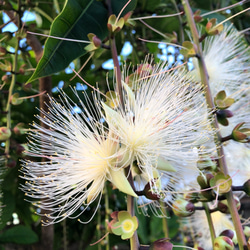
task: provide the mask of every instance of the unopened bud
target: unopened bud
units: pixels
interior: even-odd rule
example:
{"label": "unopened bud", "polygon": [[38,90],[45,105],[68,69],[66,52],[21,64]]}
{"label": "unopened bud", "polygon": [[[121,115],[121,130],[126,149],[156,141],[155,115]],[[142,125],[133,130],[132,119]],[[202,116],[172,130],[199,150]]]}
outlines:
{"label": "unopened bud", "polygon": [[173,206],[172,204],[174,214],[180,217],[187,217],[191,215],[195,212],[195,208],[194,204],[190,202],[183,199],[179,199],[174,201]]}
{"label": "unopened bud", "polygon": [[22,87],[25,92],[30,91],[32,88],[32,84],[30,83],[26,83],[25,85],[24,83]]}
{"label": "unopened bud", "polygon": [[212,249],[217,250],[232,250],[234,249],[234,245],[232,240],[229,237],[225,236],[220,236],[216,238],[215,237],[214,244],[214,248]]}
{"label": "unopened bud", "polygon": [[164,239],[160,239],[152,243],[154,244],[151,244],[150,249],[151,250],[171,250],[173,249],[173,245],[171,242],[170,243],[168,238],[162,238]]}
{"label": "unopened bud", "polygon": [[245,226],[243,231],[246,237],[250,237],[250,227],[249,226]]}
{"label": "unopened bud", "polygon": [[153,191],[153,187],[151,182],[151,185],[149,181],[144,188],[144,196],[149,199],[152,200],[159,200],[160,198],[160,194]]}
{"label": "unopened bud", "polygon": [[5,141],[9,139],[11,135],[11,132],[9,128],[5,127],[0,127],[0,141]]}
{"label": "unopened bud", "polygon": [[3,82],[7,84],[11,82],[11,75],[3,75],[1,79],[2,79]]}
{"label": "unopened bud", "polygon": [[7,52],[6,48],[2,47],[0,47],[0,56],[4,56],[8,53]]}
{"label": "unopened bud", "polygon": [[13,132],[17,135],[21,135],[25,133],[24,128],[25,124],[23,123],[19,123],[13,128]]}
{"label": "unopened bud", "polygon": [[243,185],[243,190],[249,197],[250,195],[250,179],[246,181]]}
{"label": "unopened bud", "polygon": [[25,147],[23,145],[19,144],[17,144],[16,151],[17,155],[21,155],[25,150]]}
{"label": "unopened bud", "polygon": [[228,230],[224,230],[224,231],[220,233],[220,236],[225,236],[231,238],[229,239],[233,239],[235,235],[235,232],[233,230],[227,229]]}
{"label": "unopened bud", "polygon": [[7,165],[6,163],[7,167],[12,168],[14,168],[16,165],[16,161],[10,158],[7,159]]}
{"label": "unopened bud", "polygon": [[[218,209],[220,212],[229,214],[230,212],[227,200],[222,200],[224,201],[219,201],[218,204]],[[239,210],[241,206],[241,205],[240,201],[238,197],[234,195],[234,201],[236,205],[237,210]]]}
{"label": "unopened bud", "polygon": [[245,128],[244,126],[245,122],[240,122],[242,123],[237,124],[233,130],[231,135],[233,140],[240,142],[247,142],[249,139],[250,134],[250,130],[249,128]]}

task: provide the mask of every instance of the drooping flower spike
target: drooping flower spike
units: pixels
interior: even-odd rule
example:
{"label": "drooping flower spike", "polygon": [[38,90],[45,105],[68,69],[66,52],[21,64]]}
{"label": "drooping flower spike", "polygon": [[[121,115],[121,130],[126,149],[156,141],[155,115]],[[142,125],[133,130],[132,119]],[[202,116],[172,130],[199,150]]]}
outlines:
{"label": "drooping flower spike", "polygon": [[[116,167],[120,160],[121,154],[119,150],[119,142],[105,126],[100,121],[102,114],[101,110],[97,107],[97,103],[92,104],[85,93],[84,96],[87,104],[85,106],[79,98],[76,91],[74,91],[79,100],[82,109],[81,113],[74,112],[76,105],[61,89],[60,103],[50,97],[49,112],[47,113],[41,110],[42,115],[37,117],[42,123],[48,125],[47,129],[34,122],[33,127],[29,134],[29,150],[28,154],[33,157],[37,157],[36,161],[25,160],[21,171],[26,182],[22,187],[27,196],[34,198],[33,204],[38,207],[47,211],[48,221],[44,221],[43,224],[48,224],[61,221],[66,217],[72,217],[75,212],[81,207],[83,213],[96,199],[100,199],[105,183],[108,179],[111,182],[121,191],[136,197],[136,195],[129,184],[122,168]],[[41,157],[47,160],[41,163]]]}
{"label": "drooping flower spike", "polygon": [[[155,193],[161,193],[164,188],[167,194],[168,186],[163,188],[158,181],[165,175],[172,179],[169,189],[172,190],[171,185],[173,181],[181,182],[180,176],[180,172],[191,164],[196,164],[197,156],[197,151],[193,150],[208,140],[210,131],[206,132],[209,122],[205,116],[197,115],[204,106],[200,84],[193,85],[191,80],[187,80],[184,69],[176,69],[168,70],[168,65],[163,62],[154,65],[146,62],[140,67],[141,70],[133,75],[132,79],[128,79],[125,71],[123,74],[123,90],[124,110],[118,107],[112,109],[107,105],[103,103],[108,125],[112,132],[119,138],[121,145],[125,153],[126,165],[134,166],[134,171],[146,181],[151,183]],[[206,153],[206,148],[201,147],[200,150]],[[118,96],[112,101],[116,103]],[[156,171],[160,171],[157,176]],[[126,83],[126,79],[130,86]]]}

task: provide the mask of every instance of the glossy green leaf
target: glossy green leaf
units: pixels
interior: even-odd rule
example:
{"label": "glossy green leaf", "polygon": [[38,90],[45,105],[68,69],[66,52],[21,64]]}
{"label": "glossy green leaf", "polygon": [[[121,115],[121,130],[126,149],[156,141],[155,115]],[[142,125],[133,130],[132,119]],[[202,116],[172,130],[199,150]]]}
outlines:
{"label": "glossy green leaf", "polygon": [[0,234],[0,243],[7,243],[26,244],[31,244],[37,242],[39,239],[36,233],[34,233],[31,229],[27,227],[22,225],[17,225],[19,226],[15,226],[5,231]]}
{"label": "glossy green leaf", "polygon": [[14,213],[15,207],[15,198],[11,192],[7,191],[4,190],[3,193],[2,204],[4,204],[1,209],[2,209],[0,220],[0,230],[2,230],[5,226],[7,222],[12,220],[12,214]]}
{"label": "glossy green leaf", "polygon": [[[51,36],[84,41],[89,41],[87,34],[92,33],[102,40],[107,36],[108,32],[107,28],[108,12],[107,10],[101,2],[94,0],[68,0],[65,5],[62,11],[52,24],[50,32]],[[85,49],[87,43],[76,42],[61,40],[53,38],[48,38],[45,44],[44,53],[34,73],[31,77],[28,82],[30,82],[38,78],[50,75],[65,69],[71,61],[87,53]],[[116,11],[120,10],[126,4],[126,0],[120,1],[113,1],[112,6]],[[133,0],[125,10],[130,11],[135,7],[136,0]]]}

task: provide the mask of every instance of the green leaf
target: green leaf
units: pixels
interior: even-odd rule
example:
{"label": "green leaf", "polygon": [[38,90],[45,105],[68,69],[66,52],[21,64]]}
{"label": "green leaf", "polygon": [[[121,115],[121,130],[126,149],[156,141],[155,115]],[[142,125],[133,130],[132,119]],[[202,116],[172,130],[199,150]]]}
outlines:
{"label": "green leaf", "polygon": [[[107,36],[108,32],[107,28],[108,12],[102,3],[96,0],[67,0],[65,5],[62,11],[53,22],[51,27],[50,34],[52,36],[70,39],[89,41],[87,34],[92,33],[102,40]],[[71,61],[87,53],[85,49],[87,45],[86,43],[68,41],[51,38],[48,38],[45,44],[44,53],[34,73],[28,81],[29,82],[33,81],[38,78],[50,75],[65,69]],[[116,10],[121,10],[121,6],[125,5],[127,1],[126,0],[118,1],[113,0],[112,6]],[[128,11],[132,10],[135,6],[136,1],[134,0],[127,6],[126,10]]]}
{"label": "green leaf", "polygon": [[0,230],[2,230],[5,226],[7,222],[12,220],[12,215],[15,209],[15,198],[12,194],[11,192],[4,190],[3,189],[2,207],[2,211],[0,219]]}
{"label": "green leaf", "polygon": [[[65,38],[81,40],[88,40],[87,35],[90,31],[93,33],[101,33],[104,27],[103,25],[93,18],[93,13],[90,12],[95,10],[89,8],[93,2],[93,0],[68,0],[65,5],[61,13],[57,17],[52,24],[50,32],[50,35],[58,37]],[[52,38],[48,38],[45,44],[44,52],[43,56],[39,62],[35,72],[29,80],[29,82],[34,80],[40,77],[49,75],[62,70],[67,67],[70,62],[77,57],[78,57],[85,53],[84,47],[87,45],[83,43],[71,42]],[[102,4],[96,3],[92,6],[94,6],[97,13],[102,18],[104,18],[103,13],[104,13]],[[91,24],[96,28],[90,29]],[[98,30],[98,32],[94,32],[94,30]]]}
{"label": "green leaf", "polygon": [[0,243],[7,243],[26,244],[31,244],[37,242],[39,239],[36,233],[31,230],[31,229],[27,227],[22,225],[17,225],[19,226],[15,226],[7,230],[0,234]]}

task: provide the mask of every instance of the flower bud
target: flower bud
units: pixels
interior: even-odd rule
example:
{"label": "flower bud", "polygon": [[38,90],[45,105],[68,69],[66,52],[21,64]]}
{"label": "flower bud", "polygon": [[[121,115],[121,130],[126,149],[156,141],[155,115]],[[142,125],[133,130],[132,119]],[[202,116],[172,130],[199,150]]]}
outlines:
{"label": "flower bud", "polygon": [[25,124],[23,123],[19,123],[13,128],[13,132],[17,135],[21,135],[25,133],[24,128]]}
{"label": "flower bud", "polygon": [[233,116],[233,114],[230,110],[226,109],[222,110],[223,109],[219,110],[216,113],[218,121],[218,122],[224,126],[228,126],[229,124],[229,122],[227,118],[229,118]]}
{"label": "flower bud", "polygon": [[199,169],[200,170],[215,171],[217,166],[216,167],[216,163],[215,162],[211,160],[212,159],[208,157],[206,158],[202,158],[197,161],[197,166]]}
{"label": "flower bud", "polygon": [[32,84],[30,83],[25,83],[24,85],[23,83],[22,89],[26,92],[27,92],[31,91],[32,87]]}
{"label": "flower bud", "polygon": [[5,141],[9,139],[11,135],[11,132],[9,128],[5,127],[0,127],[0,141]]}
{"label": "flower bud", "polygon": [[235,232],[233,230],[227,229],[223,231],[220,233],[220,236],[225,236],[231,239],[233,239],[235,235]]}
{"label": "flower bud", "polygon": [[16,154],[19,155],[23,155],[21,154],[25,151],[25,147],[23,145],[19,144],[17,144],[16,149]]}
{"label": "flower bud", "polygon": [[159,200],[160,198],[160,194],[153,191],[153,187],[151,185],[149,181],[144,188],[144,196],[149,199],[152,200]]}
{"label": "flower bud", "polygon": [[6,48],[2,47],[0,47],[0,56],[4,56],[8,53],[7,52]]}
{"label": "flower bud", "polygon": [[11,75],[3,75],[1,79],[5,84],[7,84],[11,82]]}
{"label": "flower bud", "polygon": [[7,159],[7,165],[6,163],[7,167],[12,168],[14,168],[16,165],[16,161],[10,158]]}
{"label": "flower bud", "polygon": [[205,191],[201,191],[201,195],[209,201],[213,201],[216,197],[216,195],[214,191],[215,190],[207,190]]}
{"label": "flower bud", "polygon": [[250,179],[244,183],[243,186],[243,190],[249,197],[250,195]]}
{"label": "flower bud", "polygon": [[250,237],[250,227],[249,226],[245,226],[244,229],[244,231],[243,231],[246,237]]}
{"label": "flower bud", "polygon": [[201,15],[201,10],[196,10],[193,15],[194,21],[197,23],[201,22],[203,19]]}
{"label": "flower bud", "polygon": [[210,19],[206,25],[205,29],[208,35],[216,35],[220,33],[223,29],[223,25],[221,24],[215,24],[217,23],[217,19],[215,18],[211,18],[213,19]]}
{"label": "flower bud", "polygon": [[201,188],[201,189],[205,189],[210,187],[209,182],[210,184],[210,180],[215,176],[211,173],[208,173],[204,175],[200,175],[197,177],[197,181]]}
{"label": "flower bud", "polygon": [[170,243],[168,238],[162,238],[164,239],[160,239],[152,243],[154,244],[151,244],[150,249],[151,250],[171,250],[173,249],[173,245],[171,242]]}
{"label": "flower bud", "polygon": [[232,240],[229,237],[225,236],[220,236],[216,238],[215,237],[214,244],[214,248],[212,249],[217,250],[232,250],[234,249],[234,245]]}
{"label": "flower bud", "polygon": [[177,201],[176,199],[172,205],[174,214],[180,217],[187,217],[193,214],[195,210],[195,208],[194,204],[190,202],[183,199],[178,199]]}
{"label": "flower bud", "polygon": [[[228,205],[228,204],[227,200],[222,200],[224,201],[219,201],[218,204],[218,209],[220,212],[229,214],[230,212]],[[241,205],[240,201],[238,197],[234,195],[234,199],[236,206],[237,210],[239,210],[241,206]]]}
{"label": "flower bud", "polygon": [[107,27],[110,32],[112,33],[116,33],[118,32],[123,28],[124,24],[124,19],[123,17],[118,20],[117,22],[116,17],[115,15],[111,15],[108,19]]}
{"label": "flower bud", "polygon": [[199,193],[197,192],[192,192],[188,193],[185,193],[184,195],[184,199],[189,201],[193,203],[197,202],[199,198]]}
{"label": "flower bud", "polygon": [[250,129],[248,128],[243,127],[243,126],[245,123],[246,122],[242,122],[238,124],[234,127],[234,128],[231,135],[233,140],[240,142],[247,142],[249,139],[250,133]]}

